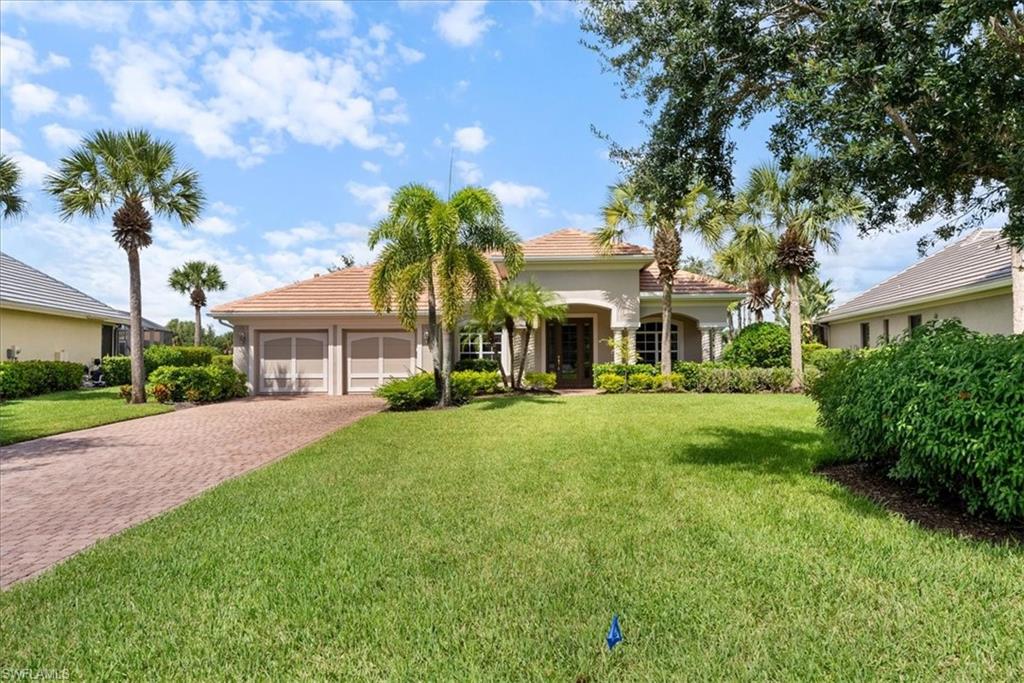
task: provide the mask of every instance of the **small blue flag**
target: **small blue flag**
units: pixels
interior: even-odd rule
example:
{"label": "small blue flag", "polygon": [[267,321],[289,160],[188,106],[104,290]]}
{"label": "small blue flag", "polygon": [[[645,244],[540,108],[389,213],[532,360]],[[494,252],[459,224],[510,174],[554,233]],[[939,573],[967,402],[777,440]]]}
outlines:
{"label": "small blue flag", "polygon": [[617,613],[613,617],[609,631],[606,639],[609,650],[613,650],[616,645],[623,640],[621,633]]}

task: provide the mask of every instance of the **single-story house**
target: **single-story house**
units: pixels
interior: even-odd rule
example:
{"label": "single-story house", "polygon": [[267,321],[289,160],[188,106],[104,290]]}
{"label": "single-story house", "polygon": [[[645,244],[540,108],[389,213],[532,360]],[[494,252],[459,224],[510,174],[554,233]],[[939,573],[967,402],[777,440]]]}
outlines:
{"label": "single-story house", "polygon": [[839,348],[864,348],[877,346],[929,320],[957,318],[970,329],[989,334],[1011,334],[1013,325],[1011,277],[1011,252],[1007,239],[994,229],[979,229],[835,308],[819,320],[825,327],[828,346]]}
{"label": "single-story house", "polygon": [[[211,315],[233,327],[235,367],[247,375],[251,390],[260,393],[294,393],[315,392],[333,394],[370,392],[390,377],[403,377],[433,366],[426,339],[427,315],[425,300],[415,332],[402,329],[395,316],[375,313],[367,291],[373,267],[346,268],[212,308]],[[620,360],[609,340],[628,338],[640,361],[656,363],[660,356],[660,285],[650,249],[624,243],[605,254],[596,243],[592,233],[567,228],[522,243],[525,265],[517,277],[521,281],[533,280],[556,294],[569,308],[565,323],[549,323],[538,329],[527,350],[527,368],[555,372],[559,387],[592,386],[594,364]],[[721,353],[721,332],[728,322],[727,305],[744,298],[746,292],[722,281],[682,271],[675,278],[671,339],[673,359],[711,360]],[[509,337],[504,331],[492,347],[484,334],[460,333],[460,358],[500,358],[508,368]],[[500,256],[493,256],[498,273],[504,272]]]}
{"label": "single-story house", "polygon": [[96,358],[117,353],[119,340],[129,323],[129,316],[0,251],[0,346],[3,350],[3,360],[60,360],[89,364]]}
{"label": "single-story house", "polygon": [[[173,340],[173,334],[171,330],[160,324],[143,317],[142,319],[143,327],[143,348],[156,344],[171,345]],[[129,340],[127,328],[124,332],[123,347],[122,355],[127,355],[129,348]],[[128,317],[130,312],[123,311],[119,311]]]}

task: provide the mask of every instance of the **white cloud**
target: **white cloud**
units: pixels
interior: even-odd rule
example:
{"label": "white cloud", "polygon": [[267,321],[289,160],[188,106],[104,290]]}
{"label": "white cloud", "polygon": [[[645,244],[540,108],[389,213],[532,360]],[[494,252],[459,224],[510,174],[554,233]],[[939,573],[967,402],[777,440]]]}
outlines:
{"label": "white cloud", "polygon": [[318,37],[324,39],[330,39],[345,38],[351,35],[353,24],[355,20],[355,13],[350,6],[341,0],[307,0],[296,5],[301,11],[328,26],[316,32]]}
{"label": "white cloud", "polygon": [[146,15],[156,30],[171,33],[177,33],[190,31],[197,20],[197,16],[193,4],[183,0],[167,3],[150,2],[146,4]]}
{"label": "white cloud", "polygon": [[55,90],[32,83],[21,83],[11,88],[10,95],[16,117],[27,117],[52,111],[56,108],[60,96]]}
{"label": "white cloud", "polygon": [[529,4],[532,10],[535,19],[556,22],[560,22],[568,18],[579,14],[579,8],[576,3],[569,0],[530,0]]}
{"label": "white cloud", "polygon": [[264,239],[273,246],[282,249],[304,242],[320,241],[328,238],[331,234],[329,230],[321,224],[316,222],[311,222],[290,229],[269,231],[263,234]]}
{"label": "white cloud", "polygon": [[455,167],[458,172],[459,177],[464,183],[471,184],[477,184],[483,179],[483,173],[479,166],[473,162],[462,160],[455,161]]}
{"label": "white cloud", "polygon": [[21,182],[26,189],[39,189],[46,177],[52,170],[46,163],[25,153],[22,148],[22,141],[14,134],[0,127],[0,152],[10,157],[22,173]]}
{"label": "white cloud", "polygon": [[77,130],[65,127],[56,123],[53,123],[42,126],[41,130],[47,145],[56,150],[62,151],[68,148],[78,145],[82,137],[82,132]]}
{"label": "white cloud", "polygon": [[461,0],[452,3],[438,15],[435,25],[435,30],[448,43],[457,47],[467,47],[479,42],[487,31],[495,22],[485,16],[486,1],[466,0]]}
{"label": "white cloud", "polygon": [[479,126],[472,126],[461,128],[456,130],[453,137],[453,144],[456,148],[469,153],[479,153],[489,145],[491,140],[487,138],[483,129]]}
{"label": "white cloud", "polygon": [[362,169],[370,173],[377,174],[381,172],[382,168],[380,164],[375,163],[368,161],[363,161],[361,165]]}
{"label": "white cloud", "polygon": [[494,193],[503,204],[516,207],[524,207],[547,198],[547,192],[540,187],[505,181],[495,181],[489,185],[489,189]]}
{"label": "white cloud", "polygon": [[423,60],[426,55],[421,51],[398,43],[395,47],[400,59],[406,64],[414,64]]}
{"label": "white cloud", "polygon": [[31,44],[24,40],[19,39],[0,33],[0,85],[9,85],[20,82],[26,77],[42,73],[57,68],[67,68],[71,63],[66,57],[50,52],[44,61],[39,61]]}
{"label": "white cloud", "polygon": [[594,230],[602,224],[602,220],[595,214],[576,212],[562,211],[562,215],[570,226],[586,230]]}
{"label": "white cloud", "polygon": [[368,32],[368,37],[377,41],[387,41],[391,38],[392,34],[391,30],[383,24],[373,24]]}
{"label": "white cloud", "polygon": [[370,207],[369,218],[374,219],[382,218],[387,215],[393,189],[386,185],[370,186],[350,181],[346,186],[347,190],[359,203]]}
{"label": "white cloud", "polygon": [[232,216],[238,214],[238,208],[234,206],[218,200],[214,202],[210,205],[210,210],[218,214]]}
{"label": "white cloud", "polygon": [[366,226],[347,222],[343,222],[335,225],[334,232],[337,236],[350,240],[361,241],[365,243],[369,234],[370,229]]}
{"label": "white cloud", "polygon": [[216,236],[223,236],[236,232],[236,225],[219,216],[211,216],[200,220],[195,225],[195,229],[201,232]]}
{"label": "white cloud", "polygon": [[28,0],[22,1],[6,0],[0,4],[0,12],[35,21],[71,24],[92,30],[126,30],[132,14],[132,2],[106,2],[79,0],[56,1],[52,0]]}

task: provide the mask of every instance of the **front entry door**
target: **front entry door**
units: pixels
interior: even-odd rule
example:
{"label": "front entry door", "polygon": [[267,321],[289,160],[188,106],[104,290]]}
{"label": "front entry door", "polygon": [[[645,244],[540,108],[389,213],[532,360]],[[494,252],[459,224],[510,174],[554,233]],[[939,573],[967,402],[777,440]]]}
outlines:
{"label": "front entry door", "polygon": [[546,371],[556,373],[556,386],[560,388],[576,388],[591,387],[593,383],[592,371],[593,361],[593,321],[589,319],[568,319],[565,323],[548,322],[546,326]]}

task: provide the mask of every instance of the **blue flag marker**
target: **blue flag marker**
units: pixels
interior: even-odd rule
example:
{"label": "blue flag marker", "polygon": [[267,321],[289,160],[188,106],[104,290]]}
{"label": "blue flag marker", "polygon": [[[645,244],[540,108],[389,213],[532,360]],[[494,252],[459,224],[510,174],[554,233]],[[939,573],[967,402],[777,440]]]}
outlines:
{"label": "blue flag marker", "polygon": [[606,638],[609,650],[613,650],[618,643],[622,641],[622,637],[617,614],[616,613],[613,617],[608,634]]}

